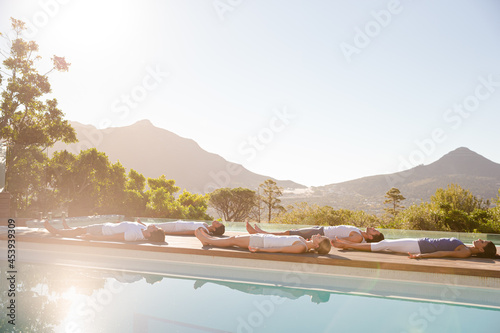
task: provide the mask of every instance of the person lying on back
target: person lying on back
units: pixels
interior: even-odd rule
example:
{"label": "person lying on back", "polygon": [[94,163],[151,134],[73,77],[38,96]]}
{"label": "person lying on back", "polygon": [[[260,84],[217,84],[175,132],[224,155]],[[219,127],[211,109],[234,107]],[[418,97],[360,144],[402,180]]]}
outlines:
{"label": "person lying on back", "polygon": [[442,258],[446,257],[457,258],[467,258],[474,256],[485,258],[498,258],[497,251],[495,244],[490,241],[485,241],[481,239],[473,241],[472,245],[466,245],[459,239],[453,237],[451,238],[406,238],[402,239],[386,240],[376,243],[365,244],[353,243],[345,240],[337,239],[332,241],[332,245],[338,248],[374,252],[391,252],[408,254],[409,259],[436,258]]}
{"label": "person lying on back", "polygon": [[136,241],[147,240],[153,242],[165,242],[165,236],[164,231],[160,229],[155,225],[146,226],[143,224],[136,222],[126,222],[112,223],[96,224],[82,227],[70,228],[63,217],[63,229],[57,229],[50,224],[46,219],[44,222],[44,226],[50,233],[63,236],[64,237],[77,237],[79,236],[84,239],[91,240],[120,241]]}
{"label": "person lying on back", "polygon": [[251,234],[261,233],[279,235],[297,235],[309,240],[312,235],[318,234],[326,236],[331,240],[338,238],[344,239],[351,242],[358,243],[365,243],[378,242],[384,240],[384,235],[376,229],[372,227],[367,227],[365,232],[356,227],[348,225],[328,226],[313,226],[308,228],[294,229],[288,230],[281,232],[266,232],[256,225],[253,228],[247,221],[246,226],[247,231]]}
{"label": "person lying on back", "polygon": [[159,223],[155,223],[156,226],[160,228],[164,231],[165,235],[195,235],[195,231],[199,228],[203,228],[209,235],[216,236],[222,236],[225,232],[225,226],[220,222],[215,220],[209,225],[204,222],[186,221],[182,221],[178,221]]}

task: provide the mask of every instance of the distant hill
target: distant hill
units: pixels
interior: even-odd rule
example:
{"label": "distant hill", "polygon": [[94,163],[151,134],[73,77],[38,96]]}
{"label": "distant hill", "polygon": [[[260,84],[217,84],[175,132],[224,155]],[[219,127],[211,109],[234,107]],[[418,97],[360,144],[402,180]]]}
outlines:
{"label": "distant hill", "polygon": [[485,199],[496,198],[500,184],[500,164],[491,161],[467,148],[461,147],[445,155],[437,161],[428,165],[421,165],[406,171],[391,174],[366,177],[350,181],[313,188],[309,196],[289,196],[283,201],[287,203],[303,201],[340,208],[359,210],[364,210],[371,213],[383,213],[385,195],[392,186],[398,188],[407,199],[401,203],[407,207],[414,203],[428,201],[438,188],[445,188],[450,184],[458,184],[463,188],[469,190],[478,197]]}
{"label": "distant hill", "polygon": [[[151,122],[144,120],[129,126],[99,130],[92,126],[71,122],[77,133],[78,143],[69,145],[58,143],[49,151],[66,149],[77,154],[80,150],[94,147],[107,154],[111,162],[120,161],[127,170],[134,169],[146,177],[156,178],[164,174],[169,179],[174,179],[179,187],[195,193],[206,193],[221,187],[244,187],[253,189],[270,177],[253,173],[241,166],[227,161],[220,156],[203,150],[195,141],[181,137],[167,130],[155,127]],[[385,195],[391,187],[397,187],[406,198],[403,204],[407,207],[414,203],[428,201],[438,188],[445,188],[451,184],[457,184],[484,199],[496,198],[500,184],[500,165],[466,148],[461,147],[445,155],[435,162],[428,165],[421,165],[406,171],[390,174],[372,176],[308,189],[304,186],[289,180],[274,180],[282,187],[288,190],[282,200],[283,205],[304,201],[312,204],[327,205],[339,209],[363,210],[370,213],[378,214],[383,212]]]}
{"label": "distant hill", "polygon": [[70,122],[77,134],[78,143],[69,145],[59,142],[52,148],[51,152],[65,149],[72,153],[77,154],[83,149],[94,148],[105,153],[113,164],[118,161],[128,170],[133,169],[147,177],[156,178],[164,174],[169,179],[174,179],[179,187],[194,193],[206,193],[222,187],[243,187],[255,189],[267,179],[274,179],[280,187],[294,189],[305,188],[305,186],[286,180],[278,180],[251,172],[239,164],[229,162],[220,156],[203,150],[195,141],[181,137],[167,130],[156,127],[148,120],[143,120],[129,126],[99,130],[92,125],[83,125],[77,122]]}

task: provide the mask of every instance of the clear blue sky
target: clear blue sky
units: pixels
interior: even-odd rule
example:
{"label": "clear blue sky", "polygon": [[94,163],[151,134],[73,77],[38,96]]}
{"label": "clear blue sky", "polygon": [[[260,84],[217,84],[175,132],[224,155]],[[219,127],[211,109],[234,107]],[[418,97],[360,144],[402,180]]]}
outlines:
{"label": "clear blue sky", "polygon": [[155,125],[196,141],[202,148],[246,167],[252,171],[279,179],[290,179],[306,185],[324,185],[372,175],[396,172],[421,164],[431,163],[450,151],[465,146],[500,164],[500,6],[499,1],[409,1],[226,0],[110,1],[51,0],[28,1],[0,0],[0,32],[9,32],[9,17],[24,19],[30,28],[25,37],[38,41],[43,59],[39,64],[43,74],[51,55],[65,56],[72,64],[69,73],[50,73],[53,91],[67,119],[104,128],[128,125],[142,119],[149,119]]}

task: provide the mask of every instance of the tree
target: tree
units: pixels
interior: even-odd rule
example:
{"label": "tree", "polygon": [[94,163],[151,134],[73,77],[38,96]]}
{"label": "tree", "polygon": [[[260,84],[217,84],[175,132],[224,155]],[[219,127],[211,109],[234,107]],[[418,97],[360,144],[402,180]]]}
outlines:
{"label": "tree", "polygon": [[126,189],[134,191],[143,192],[145,188],[146,180],[144,176],[133,169],[131,169],[128,175],[128,179],[126,185]]}
{"label": "tree", "polygon": [[249,214],[256,203],[257,198],[255,192],[249,189],[240,187],[235,189],[227,188],[221,188],[216,190],[209,194],[209,203],[225,221],[243,221],[247,219]]}
{"label": "tree", "polygon": [[264,203],[268,210],[268,222],[271,221],[273,210],[279,209],[278,210],[282,211],[285,209],[280,205],[281,201],[279,198],[282,194],[282,188],[277,186],[277,183],[270,178],[263,183],[258,186],[262,191],[261,199]]}
{"label": "tree", "polygon": [[177,200],[178,200],[184,210],[183,218],[188,219],[193,219],[210,220],[211,218],[206,212],[208,205],[208,195],[194,194],[184,190]]}
{"label": "tree", "polygon": [[106,180],[103,185],[102,192],[105,199],[100,202],[99,213],[106,214],[122,214],[125,203],[127,198],[126,193],[127,176],[124,168],[119,161],[114,164],[109,165]]}
{"label": "tree", "polygon": [[148,199],[144,191],[145,189],[146,179],[144,176],[133,169],[131,169],[128,175],[125,191],[125,203],[123,213],[128,216],[143,216],[146,210]]}
{"label": "tree", "polygon": [[481,224],[485,217],[485,213],[490,203],[488,200],[484,200],[476,197],[468,190],[466,190],[456,184],[451,184],[445,189],[439,188],[431,198],[431,202],[439,212],[440,219],[444,225],[454,231],[459,231],[472,232],[482,228]]}
{"label": "tree", "polygon": [[260,194],[260,186],[257,190],[256,195],[256,200],[255,206],[254,206],[249,214],[249,218],[259,223],[261,222],[263,210],[264,210],[262,197]]}
{"label": "tree", "polygon": [[[90,215],[104,212],[108,209],[106,205],[114,200],[110,196],[120,196],[120,191],[124,190],[124,178],[118,174],[125,171],[120,164],[113,166],[109,163],[108,157],[103,152],[98,152],[95,147],[81,152],[78,156],[65,151],[54,153],[48,168],[50,176],[49,183],[52,188],[56,191],[60,201],[67,200],[68,212],[71,216],[80,215]],[[117,185],[119,189],[113,192],[113,186],[109,185],[113,182],[121,182]],[[110,175],[113,169],[114,177],[110,179]]]}
{"label": "tree", "polygon": [[180,190],[179,186],[175,186],[175,180],[167,180],[164,174],[158,178],[148,178],[147,182],[150,189],[146,193],[148,200],[146,207],[146,212],[149,216],[156,217],[162,217],[183,218],[183,210],[180,202],[176,200],[174,194]]}
{"label": "tree", "polygon": [[431,198],[431,202],[446,211],[454,209],[455,210],[460,210],[465,212],[470,213],[477,209],[487,209],[490,204],[489,200],[484,200],[476,197],[468,190],[463,189],[462,187],[456,184],[451,184],[445,189],[440,188],[436,190],[436,192]]}
{"label": "tree", "polygon": [[6,190],[12,193],[14,210],[27,210],[37,199],[39,190],[44,184],[43,174],[44,164],[48,159],[42,154],[44,149],[51,146],[59,140],[67,143],[76,142],[75,132],[67,120],[63,120],[64,113],[57,107],[57,99],[40,100],[43,96],[51,92],[47,74],[54,70],[61,71],[67,71],[70,64],[62,57],[53,56],[52,61],[52,68],[44,75],[39,74],[35,65],[36,61],[40,60],[40,56],[36,56],[38,49],[37,43],[33,41],[27,42],[20,37],[22,32],[26,27],[24,22],[11,18],[12,27],[14,35],[8,56],[3,62],[2,72],[6,74],[7,83],[1,95],[0,114],[0,141],[4,141],[8,146],[6,161]]}
{"label": "tree", "polygon": [[399,189],[393,187],[386,193],[385,198],[387,198],[384,202],[384,204],[390,204],[393,206],[390,208],[385,208],[384,210],[394,218],[397,214],[398,213],[397,209],[402,209],[405,207],[401,205],[400,206],[400,202],[406,199],[401,193]]}

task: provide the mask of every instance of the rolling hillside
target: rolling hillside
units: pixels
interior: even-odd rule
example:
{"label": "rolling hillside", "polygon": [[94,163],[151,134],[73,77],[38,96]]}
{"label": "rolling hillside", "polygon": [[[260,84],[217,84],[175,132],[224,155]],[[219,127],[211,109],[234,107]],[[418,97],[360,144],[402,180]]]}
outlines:
{"label": "rolling hillside", "polygon": [[484,199],[496,198],[500,185],[500,164],[491,161],[467,148],[461,147],[445,155],[435,162],[428,165],[421,165],[409,170],[392,174],[371,176],[350,181],[313,188],[311,195],[301,197],[295,196],[288,196],[284,201],[288,203],[303,201],[340,208],[358,210],[364,210],[371,213],[383,213],[385,195],[391,187],[397,187],[406,198],[402,204],[408,207],[413,203],[428,201],[438,188],[445,188],[450,184],[458,184],[463,188],[469,190],[475,195]]}
{"label": "rolling hillside", "polygon": [[[77,155],[81,149],[95,148],[105,153],[113,164],[118,160],[128,170],[133,169],[147,177],[156,178],[164,174],[169,179],[174,179],[179,187],[195,193],[206,193],[221,187],[244,187],[254,189],[270,177],[253,173],[238,164],[229,162],[220,156],[203,150],[195,141],[181,137],[169,131],[156,127],[149,120],[143,120],[129,126],[101,130],[89,125],[85,125],[75,122],[70,122],[77,134],[78,143],[68,145],[60,142],[50,149],[52,152],[65,149]],[[291,181],[274,179],[280,187],[293,189],[306,187]]]}

